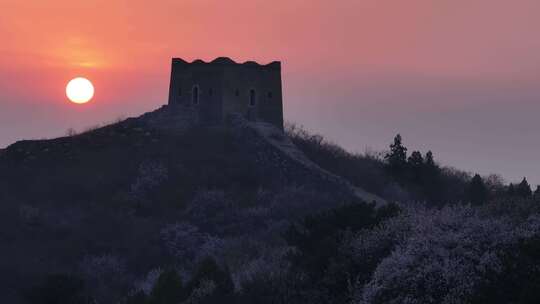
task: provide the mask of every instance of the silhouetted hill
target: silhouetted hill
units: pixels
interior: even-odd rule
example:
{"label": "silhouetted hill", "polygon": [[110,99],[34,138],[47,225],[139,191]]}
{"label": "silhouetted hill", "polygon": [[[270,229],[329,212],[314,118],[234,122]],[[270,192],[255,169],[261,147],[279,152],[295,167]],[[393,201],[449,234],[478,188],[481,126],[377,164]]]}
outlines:
{"label": "silhouetted hill", "polygon": [[401,136],[396,136],[388,152],[381,156],[351,153],[317,135],[292,127],[284,133],[270,124],[250,122],[234,115],[223,125],[197,125],[191,114],[173,106],[80,134],[56,139],[18,142],[0,151],[0,289],[2,303],[67,304],[123,303],[127,304],[230,303],[236,304],[315,303],[539,303],[540,191],[533,194],[526,179],[516,186],[505,186],[498,177],[483,178],[440,166],[431,152],[413,151],[408,158]]}
{"label": "silhouetted hill", "polygon": [[[291,222],[308,214],[345,204],[363,201],[385,203],[381,199],[354,186],[344,179],[320,168],[295,147],[287,136],[270,124],[248,122],[239,117],[232,117],[225,125],[207,126],[193,124],[173,109],[163,108],[155,112],[76,135],[48,140],[19,141],[0,152],[1,237],[6,245],[0,267],[5,276],[0,284],[9,288],[11,294],[50,273],[82,273],[87,262],[103,259],[123,265],[127,277],[137,277],[160,265],[172,263],[174,255],[163,240],[163,231],[180,223],[193,226],[202,235],[228,239],[248,235],[246,239],[260,242],[270,235],[272,239]],[[110,299],[111,293],[119,296],[130,287],[121,284],[112,291],[104,293],[103,297]],[[187,251],[196,251],[200,249],[195,246]],[[264,245],[272,247],[271,241]]]}

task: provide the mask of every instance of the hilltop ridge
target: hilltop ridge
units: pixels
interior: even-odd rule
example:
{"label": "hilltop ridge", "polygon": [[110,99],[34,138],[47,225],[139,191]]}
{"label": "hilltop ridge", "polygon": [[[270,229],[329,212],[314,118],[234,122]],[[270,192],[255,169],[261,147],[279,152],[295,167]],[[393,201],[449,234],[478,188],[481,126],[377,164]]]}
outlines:
{"label": "hilltop ridge", "polygon": [[[221,132],[230,132],[231,144],[242,150],[246,162],[254,162],[269,183],[276,183],[268,175],[284,184],[288,183],[292,184],[327,188],[345,195],[353,195],[364,201],[384,203],[383,199],[354,186],[344,179],[321,168],[306,157],[283,132],[271,124],[263,122],[249,122],[239,115],[231,117],[225,125],[204,127],[198,124],[186,107],[165,106],[157,110],[107,126],[83,134],[49,140],[20,141],[6,148],[5,154],[0,161],[5,160],[16,161],[12,164],[31,167],[34,163],[43,166],[52,165],[56,160],[61,167],[63,161],[82,161],[92,163],[99,167],[99,162],[91,159],[95,156],[101,155],[108,149],[125,145],[129,148],[134,148],[143,153],[155,153],[162,148],[168,149],[172,141],[191,132],[196,128],[201,128]],[[111,159],[115,157],[129,158],[130,155],[111,155]],[[85,154],[85,159],[77,158],[77,153]],[[205,138],[202,134],[197,140],[204,142]],[[84,169],[78,174],[85,175]],[[212,154],[211,150],[204,152]],[[59,155],[54,152],[64,153]]]}
{"label": "hilltop ridge", "polygon": [[[224,124],[212,125],[200,124],[184,109],[167,106],[155,111],[79,134],[47,140],[25,140],[14,143],[0,153],[0,238],[7,242],[3,249],[4,258],[0,263],[0,269],[14,280],[0,281],[9,291],[5,296],[17,304],[18,292],[28,281],[38,282],[49,273],[79,273],[81,264],[90,257],[98,259],[103,255],[122,256],[122,262],[138,267],[126,269],[130,275],[138,276],[154,267],[171,259],[171,250],[162,238],[167,228],[182,223],[199,231],[188,234],[195,237],[199,232],[220,239],[238,238],[256,240],[263,246],[274,246],[271,241],[263,241],[270,235],[280,235],[289,224],[309,214],[343,205],[365,201],[384,205],[384,200],[357,188],[344,179],[321,168],[306,157],[280,129],[269,123],[251,122],[240,116],[230,116]],[[126,289],[118,287],[114,292],[125,294]],[[243,255],[242,249],[228,253]],[[185,265],[194,265],[198,260],[191,260]],[[196,246],[188,250],[200,250]]]}

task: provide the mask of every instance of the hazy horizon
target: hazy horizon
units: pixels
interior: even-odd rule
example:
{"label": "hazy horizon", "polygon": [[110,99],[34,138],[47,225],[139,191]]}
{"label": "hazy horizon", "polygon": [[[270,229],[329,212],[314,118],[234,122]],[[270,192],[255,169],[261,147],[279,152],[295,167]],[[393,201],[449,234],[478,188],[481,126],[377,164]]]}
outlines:
{"label": "hazy horizon", "polygon": [[[352,151],[362,152],[367,148],[378,150],[386,149],[396,133],[401,133],[409,150],[433,151],[438,162],[471,172],[500,174],[509,182],[519,182],[525,175],[531,184],[540,184],[540,144],[535,133],[540,127],[540,89],[538,85],[540,70],[540,42],[536,37],[540,22],[540,2],[531,0],[507,1],[502,0],[442,1],[415,0],[399,3],[382,0],[329,2],[300,0],[267,2],[262,0],[227,3],[219,1],[162,1],[150,7],[143,1],[89,1],[82,3],[67,1],[26,1],[0,0],[0,148],[19,140],[63,136],[70,127],[79,130],[124,116],[135,116],[163,105],[167,100],[171,57],[210,60],[225,55],[241,62],[251,60],[265,63],[278,59],[283,62],[284,118],[318,133]],[[68,103],[64,91],[66,83],[75,76],[85,76],[95,84],[96,92],[94,100],[84,106]]]}

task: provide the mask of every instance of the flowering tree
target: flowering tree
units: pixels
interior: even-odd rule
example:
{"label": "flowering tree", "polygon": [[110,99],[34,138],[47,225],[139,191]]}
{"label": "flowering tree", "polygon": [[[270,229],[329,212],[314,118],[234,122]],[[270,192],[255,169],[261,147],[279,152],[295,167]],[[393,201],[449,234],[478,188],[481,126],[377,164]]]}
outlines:
{"label": "flowering tree", "polygon": [[446,207],[440,210],[429,210],[421,208],[410,208],[402,216],[410,230],[400,237],[395,237],[395,232],[376,230],[377,235],[370,240],[365,234],[360,236],[354,244],[358,259],[372,251],[373,244],[385,239],[394,241],[394,247],[389,255],[380,261],[368,283],[358,283],[354,292],[354,303],[464,303],[475,297],[479,289],[495,277],[504,273],[508,253],[524,240],[540,236],[540,217],[531,215],[526,223],[520,223],[506,217],[483,216],[479,210],[468,206],[462,207]]}
{"label": "flowering tree", "polygon": [[124,260],[115,255],[109,254],[103,254],[101,255],[89,255],[85,256],[79,266],[79,270],[89,288],[96,299],[101,301],[108,298],[112,295],[120,296],[122,290],[129,287],[128,277],[126,275],[126,266]]}
{"label": "flowering tree", "polygon": [[138,169],[138,175],[134,182],[130,185],[130,194],[133,199],[139,203],[145,200],[149,192],[155,188],[168,179],[168,170],[166,166],[162,163],[158,161],[147,161],[142,163],[141,163]]}
{"label": "flowering tree", "polygon": [[180,223],[170,224],[164,227],[160,232],[161,238],[168,252],[175,257],[176,257],[179,262],[185,266],[189,266],[202,259],[208,257],[215,257],[223,245],[223,241],[219,238],[215,237],[203,232],[199,231],[198,227],[184,222],[178,222]]}

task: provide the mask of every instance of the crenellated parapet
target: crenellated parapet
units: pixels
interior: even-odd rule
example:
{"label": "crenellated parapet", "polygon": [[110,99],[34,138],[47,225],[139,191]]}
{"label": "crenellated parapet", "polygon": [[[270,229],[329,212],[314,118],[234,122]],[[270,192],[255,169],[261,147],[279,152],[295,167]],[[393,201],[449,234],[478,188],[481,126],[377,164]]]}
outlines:
{"label": "crenellated parapet", "polygon": [[186,61],[180,58],[173,58],[172,61],[173,64],[190,65],[227,65],[232,66],[236,65],[239,66],[260,68],[275,69],[281,69],[281,61],[273,61],[267,64],[260,64],[254,61],[246,61],[242,63],[238,63],[228,57],[219,57],[209,62],[199,59],[194,60],[191,62]]}

